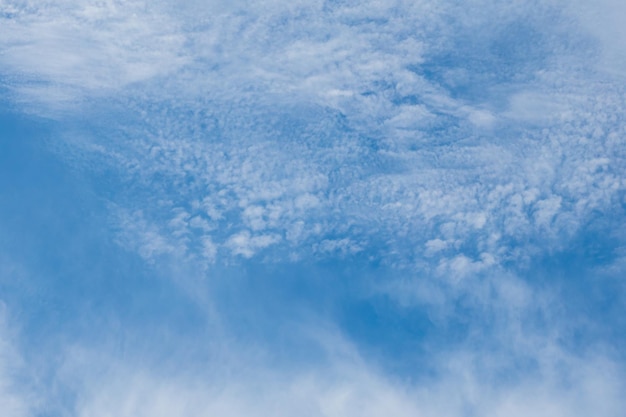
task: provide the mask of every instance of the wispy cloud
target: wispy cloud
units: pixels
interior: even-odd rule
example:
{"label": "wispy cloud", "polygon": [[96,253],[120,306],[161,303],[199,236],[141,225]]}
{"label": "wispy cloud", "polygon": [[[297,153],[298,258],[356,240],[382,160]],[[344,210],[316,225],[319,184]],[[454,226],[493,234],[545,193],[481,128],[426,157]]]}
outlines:
{"label": "wispy cloud", "polygon": [[15,342],[17,338],[7,316],[6,306],[0,299],[0,407],[7,416],[14,417],[25,417],[31,415],[38,397],[34,395],[30,391],[31,387],[26,376],[26,365]]}
{"label": "wispy cloud", "polygon": [[172,72],[183,64],[184,60],[179,54],[184,38],[173,26],[173,22],[162,15],[153,14],[147,5],[140,2],[124,2],[112,1],[93,3],[84,3],[71,1],[51,2],[19,2],[7,1],[0,4],[0,14],[2,21],[2,70],[5,80],[4,84],[15,92],[16,100],[53,106],[72,106],[90,96],[116,94],[128,85]]}
{"label": "wispy cloud", "polygon": [[[470,413],[503,416],[522,416],[530,414],[542,416],[583,416],[593,413],[604,416],[618,416],[624,405],[621,394],[624,383],[619,365],[600,357],[574,358],[552,345],[534,353],[535,367],[521,376],[519,369],[509,368],[508,358],[476,351],[470,349],[434,357],[436,374],[408,383],[386,376],[365,363],[346,342],[326,334],[327,340],[317,340],[335,347],[344,344],[344,349],[332,355],[329,361],[310,367],[281,371],[247,361],[211,367],[210,374],[162,371],[157,367],[142,368],[106,358],[107,372],[86,377],[84,372],[64,376],[82,387],[75,408],[77,416],[158,416],[213,415],[236,416],[253,415],[378,416],[392,414],[402,416],[461,416]],[[80,357],[90,363],[101,361],[101,357],[83,353]],[[251,357],[247,355],[235,355],[239,358]]]}

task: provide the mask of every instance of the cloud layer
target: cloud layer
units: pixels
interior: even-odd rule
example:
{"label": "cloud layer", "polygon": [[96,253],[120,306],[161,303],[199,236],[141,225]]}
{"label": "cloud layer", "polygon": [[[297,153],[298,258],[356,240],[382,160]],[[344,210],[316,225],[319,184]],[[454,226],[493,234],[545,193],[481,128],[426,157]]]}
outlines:
{"label": "cloud layer", "polygon": [[[184,3],[128,1],[81,2],[71,1],[0,1],[0,87],[6,94],[5,106],[21,117],[46,121],[47,138],[38,142],[97,195],[92,204],[106,213],[104,240],[114,245],[107,262],[123,265],[124,256],[136,257],[140,269],[106,269],[112,287],[133,294],[121,309],[158,311],[157,305],[172,304],[158,319],[145,312],[140,320],[108,312],[100,331],[107,347],[90,346],[90,336],[57,333],[52,343],[66,358],[48,370],[66,397],[51,407],[55,416],[311,415],[538,416],[617,415],[623,410],[624,359],[617,349],[624,308],[624,216],[626,179],[622,31],[618,18],[624,7],[609,0],[590,6],[580,3],[517,1],[503,5],[489,0],[396,2],[302,1]],[[15,416],[34,415],[12,393],[13,375],[0,366],[1,402],[6,400]],[[81,293],[96,317],[101,300],[87,286]],[[135,363],[133,358],[169,356],[173,370],[160,370],[157,358]],[[35,383],[45,410],[55,392]],[[14,344],[27,346],[35,336],[26,327]],[[125,348],[111,348],[112,340],[134,340]],[[44,363],[49,352],[26,350]],[[333,336],[309,336],[331,327]]]}

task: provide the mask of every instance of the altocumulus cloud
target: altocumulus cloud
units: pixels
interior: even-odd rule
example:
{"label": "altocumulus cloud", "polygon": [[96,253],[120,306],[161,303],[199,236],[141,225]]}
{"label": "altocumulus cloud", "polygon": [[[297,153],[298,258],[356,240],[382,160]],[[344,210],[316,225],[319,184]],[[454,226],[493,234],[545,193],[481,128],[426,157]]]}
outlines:
{"label": "altocumulus cloud", "polygon": [[8,416],[406,416],[621,416],[624,411],[625,359],[618,347],[624,343],[625,185],[624,77],[626,49],[620,17],[626,10],[619,2],[497,1],[274,1],[264,2],[22,1],[0,1],[0,90],[3,94],[2,188],[0,280],[3,303],[0,355],[0,404]]}

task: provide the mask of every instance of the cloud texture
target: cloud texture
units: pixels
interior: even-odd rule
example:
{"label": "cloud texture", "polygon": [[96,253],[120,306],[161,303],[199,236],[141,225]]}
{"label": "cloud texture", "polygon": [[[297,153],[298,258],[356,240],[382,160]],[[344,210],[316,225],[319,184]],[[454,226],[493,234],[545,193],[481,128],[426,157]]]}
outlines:
{"label": "cloud texture", "polygon": [[[232,2],[38,1],[0,1],[0,83],[5,111],[41,127],[30,139],[54,167],[57,189],[47,218],[65,225],[16,233],[52,243],[55,230],[64,230],[59,249],[32,262],[37,244],[22,238],[1,246],[28,278],[1,278],[8,315],[17,330],[3,339],[28,362],[19,377],[0,366],[0,397],[14,416],[241,416],[245,415],[378,416],[523,416],[618,416],[623,412],[624,358],[618,347],[624,341],[625,190],[624,45],[618,2],[513,1],[505,5],[490,0],[393,2],[307,1]],[[36,316],[31,288],[47,288],[43,300],[59,300],[59,322]],[[16,218],[26,224],[26,211],[17,208],[0,221],[1,230],[11,231]],[[3,193],[16,202],[46,180],[34,178],[22,192]],[[1,145],[23,138],[8,127]],[[43,348],[34,348],[44,335],[50,337]]]}

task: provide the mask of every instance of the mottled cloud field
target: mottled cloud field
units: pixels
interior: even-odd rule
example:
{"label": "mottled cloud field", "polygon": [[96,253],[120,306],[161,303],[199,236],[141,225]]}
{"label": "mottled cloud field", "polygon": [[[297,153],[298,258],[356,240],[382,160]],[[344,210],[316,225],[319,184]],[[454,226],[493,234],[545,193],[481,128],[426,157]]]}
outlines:
{"label": "mottled cloud field", "polygon": [[428,1],[183,1],[0,1],[0,408],[7,417],[338,416],[620,416],[624,415],[626,307],[626,102],[626,7],[617,1]]}

